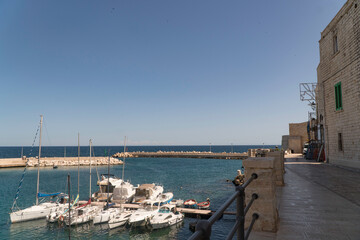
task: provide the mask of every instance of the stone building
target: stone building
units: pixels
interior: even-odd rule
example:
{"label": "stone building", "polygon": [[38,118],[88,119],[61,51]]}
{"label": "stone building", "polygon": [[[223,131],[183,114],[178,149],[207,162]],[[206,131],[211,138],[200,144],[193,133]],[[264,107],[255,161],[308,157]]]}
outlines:
{"label": "stone building", "polygon": [[285,150],[290,150],[295,153],[302,153],[303,151],[304,144],[309,141],[307,128],[308,126],[308,122],[304,122],[300,123],[289,123],[289,135],[286,135],[282,136],[282,148]]}
{"label": "stone building", "polygon": [[316,92],[318,128],[320,131],[321,140],[324,145],[326,161],[334,164],[352,167],[360,168],[360,0],[348,0],[324,30],[321,34],[321,38],[319,42],[320,54],[320,62],[317,69],[318,81]]}

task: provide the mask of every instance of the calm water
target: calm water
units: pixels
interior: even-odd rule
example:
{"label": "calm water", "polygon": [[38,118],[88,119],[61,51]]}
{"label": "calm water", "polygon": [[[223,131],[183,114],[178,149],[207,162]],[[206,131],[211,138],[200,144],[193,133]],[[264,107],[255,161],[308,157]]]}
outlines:
{"label": "calm water", "polygon": [[[163,185],[165,192],[171,191],[177,199],[195,198],[199,201],[204,201],[208,196],[211,200],[211,209],[217,209],[234,190],[234,186],[225,180],[233,179],[236,174],[236,170],[241,168],[241,160],[198,159],[164,158],[131,158],[126,160],[125,179],[130,180],[132,184],[155,183]],[[0,169],[0,239],[61,239],[68,238],[69,231],[55,224],[47,224],[45,220],[40,220],[14,224],[10,224],[8,214],[22,174],[23,168]],[[90,224],[82,225],[71,229],[71,237],[78,239],[185,239],[192,234],[189,229],[189,223],[196,219],[186,218],[182,225],[160,230],[155,230],[122,228],[111,230],[107,229],[106,224],[94,226]],[[47,193],[61,191],[66,192],[66,177],[69,172],[71,176],[71,185],[73,194],[77,189],[77,167],[59,167],[58,169],[44,168],[40,170],[40,190]],[[27,170],[18,203],[22,207],[28,207],[35,203],[37,169],[31,169]],[[209,151],[209,146],[170,146],[148,147],[133,147],[129,146],[127,151],[173,151]],[[234,217],[226,216],[213,226],[212,239],[223,239],[234,223]],[[80,167],[80,196],[84,201],[89,195],[89,167]],[[226,151],[243,152],[250,148],[255,148],[263,146],[212,146],[212,152],[221,152]],[[21,147],[0,147],[0,158],[20,156]],[[43,147],[42,156],[63,156],[64,147]],[[123,148],[112,146],[108,147],[95,147],[95,156],[104,155],[104,149],[110,149],[110,153],[120,152]],[[96,183],[97,176],[96,169],[92,170],[92,191],[97,190]],[[67,156],[77,156],[77,147],[67,147]],[[120,176],[122,166],[111,166],[111,173]],[[107,172],[107,166],[98,167],[99,174]],[[80,153],[84,156],[88,154],[87,147],[82,147]],[[29,156],[30,147],[24,148],[24,154]],[[37,153],[37,149],[32,150]]]}

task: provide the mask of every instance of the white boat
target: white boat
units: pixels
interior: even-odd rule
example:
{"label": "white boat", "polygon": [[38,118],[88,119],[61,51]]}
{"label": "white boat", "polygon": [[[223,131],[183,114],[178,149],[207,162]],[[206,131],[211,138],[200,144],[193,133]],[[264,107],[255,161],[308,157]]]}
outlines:
{"label": "white boat", "polygon": [[93,223],[96,224],[106,223],[111,219],[118,215],[120,213],[120,209],[114,208],[107,208],[102,210],[96,214],[93,220]]}
{"label": "white boat", "polygon": [[[69,210],[69,204],[65,202],[68,200],[65,197],[64,199],[56,210],[53,211],[49,214],[46,217],[47,222],[51,223],[55,223],[55,222],[59,221],[59,219],[64,217],[64,216]],[[71,203],[70,208],[70,209],[77,203],[79,199],[79,195],[77,195],[77,196],[73,203]]]}
{"label": "white boat", "polygon": [[133,213],[132,214],[129,219],[129,224],[134,227],[141,226],[146,226],[149,222],[152,217],[156,214],[159,208],[159,206],[156,206],[155,203],[160,204],[157,202],[152,201],[148,200],[145,200],[141,205],[141,207]]}
{"label": "white boat", "polygon": [[177,206],[175,207],[183,207],[184,205],[184,200],[180,199],[176,200],[174,199],[168,204],[175,205]]}
{"label": "white boat", "polygon": [[74,209],[73,208],[70,212],[70,219],[69,216],[69,211],[68,214],[64,217],[64,221],[67,226],[77,225],[85,223],[87,223],[93,220],[95,216],[100,210],[97,206],[83,206],[85,207],[81,207]]}
{"label": "white boat", "polygon": [[150,221],[150,224],[153,229],[158,229],[168,227],[172,225],[174,225],[184,220],[184,215],[176,211],[176,206],[167,204],[162,206],[159,210],[153,217]]}
{"label": "white boat", "polygon": [[59,208],[61,208],[61,204],[54,202],[45,202],[38,205],[36,205],[17,211],[10,213],[10,219],[12,223],[14,223],[32,220],[44,218],[48,215],[53,212],[58,211]]}
{"label": "white boat", "polygon": [[127,223],[133,212],[134,211],[123,211],[121,212],[120,212],[116,215],[111,218],[108,223],[109,224],[109,228],[112,229],[118,227],[123,226]]}
{"label": "white boat", "polygon": [[48,194],[43,194],[39,192],[40,165],[41,151],[41,141],[42,131],[43,117],[41,114],[40,119],[40,123],[39,146],[39,151],[37,169],[37,186],[36,201],[36,205],[23,209],[15,211],[17,208],[17,199],[19,196],[20,190],[27,166],[27,161],[16,195],[11,210],[10,217],[11,223],[15,223],[20,222],[32,220],[44,218],[53,211],[57,211],[58,207],[59,207],[59,203],[55,202],[47,202],[39,203],[39,197],[53,197],[58,195],[62,193]]}
{"label": "white boat", "polygon": [[162,205],[169,204],[173,199],[173,193],[171,192],[166,192],[168,193],[164,193],[159,196],[156,200],[156,201],[160,203],[160,207]]}
{"label": "white boat", "polygon": [[146,200],[155,201],[156,201],[159,196],[163,193],[163,187],[161,186],[157,186],[154,184],[143,184],[136,188],[135,196],[132,202],[135,203],[141,203]]}
{"label": "white boat", "polygon": [[[112,174],[109,176],[106,174],[101,174],[101,180],[98,181],[97,184],[99,186],[99,190],[92,194],[92,198],[97,201],[107,201],[109,196],[110,197],[111,197],[113,192],[113,190],[118,183],[120,185],[122,181],[121,179],[117,178]],[[108,181],[109,179],[109,183]]]}
{"label": "white boat", "polygon": [[131,202],[134,196],[136,191],[136,187],[135,187],[131,184],[128,182],[123,182],[123,180],[120,184],[120,185],[115,186],[114,191],[113,189],[112,201],[115,202]]}

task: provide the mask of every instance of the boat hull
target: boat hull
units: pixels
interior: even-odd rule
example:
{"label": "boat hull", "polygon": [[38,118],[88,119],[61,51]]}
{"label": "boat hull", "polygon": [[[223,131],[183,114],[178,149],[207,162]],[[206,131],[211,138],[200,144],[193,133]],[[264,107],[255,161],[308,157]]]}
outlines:
{"label": "boat hull", "polygon": [[47,218],[45,217],[54,211],[58,211],[57,210],[58,205],[55,203],[44,203],[42,204],[33,206],[25,209],[10,213],[10,217],[11,223],[15,223],[33,220],[38,219]]}

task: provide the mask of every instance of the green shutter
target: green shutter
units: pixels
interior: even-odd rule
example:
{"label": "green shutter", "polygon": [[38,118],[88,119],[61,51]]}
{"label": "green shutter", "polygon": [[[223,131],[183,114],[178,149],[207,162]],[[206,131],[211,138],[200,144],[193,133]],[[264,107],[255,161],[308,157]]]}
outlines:
{"label": "green shutter", "polygon": [[344,109],[342,107],[342,97],[341,82],[340,82],[336,84],[335,85],[335,102],[336,110],[340,110]]}

